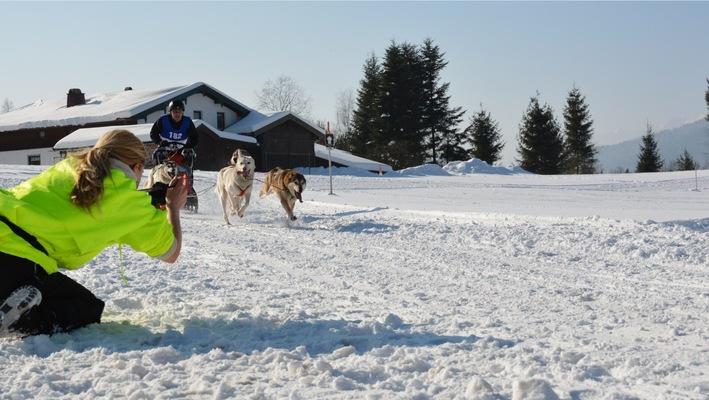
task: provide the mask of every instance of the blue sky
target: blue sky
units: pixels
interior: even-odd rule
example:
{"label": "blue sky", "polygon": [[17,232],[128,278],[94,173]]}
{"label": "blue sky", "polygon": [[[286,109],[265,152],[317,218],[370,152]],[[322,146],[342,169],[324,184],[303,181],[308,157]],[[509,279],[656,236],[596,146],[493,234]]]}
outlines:
{"label": "blue sky", "polygon": [[541,101],[551,104],[560,122],[565,96],[574,84],[586,95],[594,120],[596,144],[612,144],[641,135],[647,120],[658,130],[697,120],[707,113],[703,98],[709,71],[709,3],[552,3],[396,2],[392,3],[294,2],[281,3],[197,2],[1,3],[0,99],[9,98],[17,107],[40,98],[61,98],[70,87],[78,87],[88,94],[118,90],[128,85],[136,89],[154,89],[204,80],[249,106],[256,107],[256,93],[266,80],[285,74],[294,78],[312,99],[312,117],[334,121],[337,93],[347,89],[356,90],[362,75],[362,65],[370,52],[381,57],[392,40],[420,44],[428,36],[441,47],[449,64],[441,76],[449,85],[453,104],[467,110],[466,121],[481,105],[498,121],[506,142],[505,162],[511,162],[516,153],[518,126],[530,98],[539,90]]}

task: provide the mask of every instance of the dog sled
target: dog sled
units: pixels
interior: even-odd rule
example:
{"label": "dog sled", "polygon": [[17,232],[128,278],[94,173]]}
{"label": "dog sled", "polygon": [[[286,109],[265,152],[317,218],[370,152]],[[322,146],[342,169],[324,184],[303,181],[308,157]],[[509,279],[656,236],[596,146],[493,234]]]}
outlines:
{"label": "dog sled", "polygon": [[152,196],[154,205],[158,205],[162,201],[164,205],[164,196],[167,189],[167,185],[173,177],[183,174],[187,174],[190,187],[184,209],[197,214],[198,208],[198,196],[194,188],[193,166],[196,154],[193,148],[185,148],[183,144],[174,142],[169,142],[168,144],[158,147],[153,153],[152,158],[155,165],[151,173],[148,189]]}

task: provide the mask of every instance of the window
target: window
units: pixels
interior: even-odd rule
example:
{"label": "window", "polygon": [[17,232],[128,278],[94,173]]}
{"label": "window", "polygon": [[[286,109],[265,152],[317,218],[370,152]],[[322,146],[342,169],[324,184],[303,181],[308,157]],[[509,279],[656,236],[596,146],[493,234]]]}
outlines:
{"label": "window", "polygon": [[28,165],[41,165],[41,156],[39,155],[28,155],[27,161],[28,159]]}
{"label": "window", "polygon": [[223,130],[225,127],[225,114],[222,112],[217,112],[217,127],[219,130]]}
{"label": "window", "polygon": [[193,119],[202,119],[202,111],[195,110],[194,112],[193,110]]}

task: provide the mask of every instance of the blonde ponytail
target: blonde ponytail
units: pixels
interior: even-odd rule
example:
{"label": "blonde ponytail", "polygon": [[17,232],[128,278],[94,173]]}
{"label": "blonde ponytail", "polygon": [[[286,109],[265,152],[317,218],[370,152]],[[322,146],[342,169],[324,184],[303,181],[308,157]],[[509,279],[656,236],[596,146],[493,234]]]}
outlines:
{"label": "blonde ponytail", "polygon": [[87,210],[99,200],[103,193],[104,188],[103,181],[110,174],[111,166],[111,159],[116,159],[130,166],[140,163],[144,163],[147,156],[147,153],[141,141],[133,134],[126,130],[119,129],[110,131],[103,135],[92,148],[72,155],[78,162],[76,168],[78,176],[70,195],[71,201],[78,206]]}

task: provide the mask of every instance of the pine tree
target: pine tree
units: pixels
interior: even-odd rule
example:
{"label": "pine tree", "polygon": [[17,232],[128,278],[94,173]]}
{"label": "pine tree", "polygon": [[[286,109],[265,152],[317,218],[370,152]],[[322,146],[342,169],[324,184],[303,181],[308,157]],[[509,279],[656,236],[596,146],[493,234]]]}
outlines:
{"label": "pine tree", "polygon": [[557,174],[561,172],[562,164],[563,141],[560,132],[559,126],[553,115],[551,107],[547,104],[540,107],[537,92],[537,96],[531,98],[529,105],[521,122],[518,140],[518,149],[520,166],[527,171],[539,174]]}
{"label": "pine tree", "polygon": [[595,172],[595,165],[596,161],[595,156],[597,152],[591,140],[593,133],[592,122],[588,106],[585,102],[585,96],[583,96],[578,88],[573,87],[569,93],[567,98],[563,116],[564,118],[564,132],[565,136],[564,145],[564,150],[565,172],[575,174],[587,174]]}
{"label": "pine tree", "polygon": [[2,105],[0,107],[0,113],[6,113],[10,111],[14,108],[14,104],[13,103],[9,98],[5,98],[3,101]]}
{"label": "pine tree", "polygon": [[[708,87],[705,93],[705,100],[707,107],[708,112],[707,113],[706,120],[709,121],[709,78],[707,78],[707,81]],[[704,154],[705,156],[705,161],[709,155],[709,139],[708,137],[707,146]],[[705,163],[705,166],[709,166],[709,163]],[[707,133],[709,137],[709,130]]]}
{"label": "pine tree", "polygon": [[424,148],[424,131],[421,119],[423,106],[421,86],[422,64],[420,54],[415,46],[407,43],[397,44],[393,41],[386,51],[383,63],[381,98],[382,133],[379,147],[381,151],[381,160],[390,163],[394,169],[398,169],[423,164],[425,159]]}
{"label": "pine tree", "polygon": [[468,141],[472,148],[471,155],[476,158],[484,161],[491,165],[501,159],[501,152],[504,146],[499,129],[498,123],[492,119],[490,113],[486,111],[482,109],[472,117],[471,123],[465,130],[468,136]]}
{"label": "pine tree", "polygon": [[657,143],[655,140],[651,125],[648,122],[646,130],[646,135],[642,136],[642,141],[638,158],[638,162],[636,168],[636,172],[657,172],[663,167],[664,162],[660,157],[657,148]]}
{"label": "pine tree", "polygon": [[450,108],[450,97],[448,93],[449,83],[440,83],[440,74],[443,68],[448,64],[438,46],[434,45],[432,39],[427,38],[421,47],[421,84],[420,82],[422,106],[421,122],[424,130],[424,142],[426,161],[443,164],[448,161],[466,159],[467,152],[462,146],[466,135],[456,127],[461,123],[464,112],[460,107]]}
{"label": "pine tree", "polygon": [[709,121],[709,77],[707,80],[708,87],[705,93],[705,101],[707,106],[708,112],[706,118],[707,121]]}
{"label": "pine tree", "polygon": [[680,156],[675,162],[675,164],[678,170],[683,171],[689,170],[693,170],[697,169],[697,164],[696,162],[688,151],[685,148],[684,151]]}
{"label": "pine tree", "polygon": [[[438,158],[438,164],[443,165],[449,162],[469,159],[469,151],[462,146],[465,143],[466,135],[465,131],[457,128],[457,123],[458,125],[461,121],[462,112],[459,116],[447,118],[446,121],[450,126],[443,131],[444,133],[441,139],[439,148],[440,154]],[[452,125],[454,122],[456,125]]]}
{"label": "pine tree", "polygon": [[381,131],[381,111],[380,107],[381,87],[381,69],[377,57],[373,54],[365,61],[364,70],[364,77],[360,82],[353,119],[353,128],[351,133],[337,141],[340,147],[362,157],[383,161],[381,153],[377,148]]}

